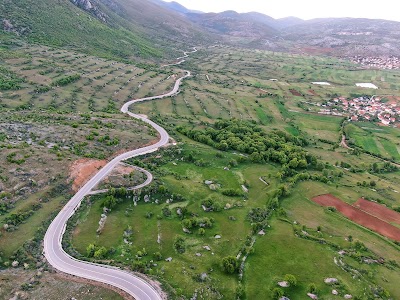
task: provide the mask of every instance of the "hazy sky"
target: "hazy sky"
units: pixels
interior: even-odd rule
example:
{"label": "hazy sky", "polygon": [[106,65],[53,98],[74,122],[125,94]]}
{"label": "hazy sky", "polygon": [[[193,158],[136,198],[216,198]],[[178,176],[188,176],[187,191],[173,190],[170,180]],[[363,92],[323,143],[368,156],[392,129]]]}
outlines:
{"label": "hazy sky", "polygon": [[[273,1],[269,0],[175,0],[190,9],[199,10],[206,12],[219,12],[227,10],[234,10],[241,12],[258,11],[276,18],[291,16],[295,16],[305,19],[309,19],[323,17],[356,17],[384,19],[400,21],[400,1],[396,0],[381,0],[377,1],[367,0],[335,0],[331,1],[321,0],[277,0]],[[164,0],[170,2],[172,0]]]}

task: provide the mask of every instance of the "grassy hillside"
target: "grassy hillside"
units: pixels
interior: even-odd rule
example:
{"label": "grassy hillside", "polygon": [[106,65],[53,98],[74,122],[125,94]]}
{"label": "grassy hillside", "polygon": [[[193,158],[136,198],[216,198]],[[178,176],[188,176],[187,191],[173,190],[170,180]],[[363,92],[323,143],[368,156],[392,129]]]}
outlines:
{"label": "grassy hillside", "polygon": [[132,28],[125,28],[116,23],[112,27],[104,23],[82,10],[75,6],[67,0],[44,0],[40,1],[24,0],[20,0],[10,1],[6,0],[0,7],[0,15],[9,23],[6,29],[24,37],[30,41],[42,44],[63,47],[72,47],[93,55],[112,58],[123,58],[128,59],[133,56],[148,57],[159,57],[163,54],[160,50],[156,50],[148,41],[132,30]]}

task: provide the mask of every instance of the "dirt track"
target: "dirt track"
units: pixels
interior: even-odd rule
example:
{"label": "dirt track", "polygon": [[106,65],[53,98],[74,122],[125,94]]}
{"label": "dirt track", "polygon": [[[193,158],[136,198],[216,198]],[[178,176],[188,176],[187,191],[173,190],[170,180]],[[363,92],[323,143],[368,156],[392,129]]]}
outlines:
{"label": "dirt track", "polygon": [[355,207],[351,205],[344,202],[330,194],[315,196],[312,200],[316,203],[328,207],[334,207],[345,216],[356,223],[361,225],[374,231],[393,240],[400,241],[400,229],[378,218]]}
{"label": "dirt track", "polygon": [[361,197],[354,205],[355,207],[360,209],[385,221],[391,223],[395,223],[400,224],[400,213],[397,212],[377,203],[366,200],[362,198]]}

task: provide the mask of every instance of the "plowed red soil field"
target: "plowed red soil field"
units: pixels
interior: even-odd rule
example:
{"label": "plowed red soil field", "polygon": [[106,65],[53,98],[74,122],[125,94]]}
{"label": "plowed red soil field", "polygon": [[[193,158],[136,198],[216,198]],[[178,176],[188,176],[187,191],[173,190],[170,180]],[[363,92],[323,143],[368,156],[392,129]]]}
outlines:
{"label": "plowed red soil field", "polygon": [[400,241],[400,229],[374,216],[351,205],[346,203],[330,194],[315,196],[312,200],[316,203],[326,207],[334,207],[341,213],[346,217],[358,224],[363,226],[376,232],[393,240]]}
{"label": "plowed red soil field", "polygon": [[387,207],[374,202],[369,201],[362,198],[360,198],[354,205],[355,207],[360,209],[381,219],[387,222],[400,224],[400,213],[399,213],[388,208]]}

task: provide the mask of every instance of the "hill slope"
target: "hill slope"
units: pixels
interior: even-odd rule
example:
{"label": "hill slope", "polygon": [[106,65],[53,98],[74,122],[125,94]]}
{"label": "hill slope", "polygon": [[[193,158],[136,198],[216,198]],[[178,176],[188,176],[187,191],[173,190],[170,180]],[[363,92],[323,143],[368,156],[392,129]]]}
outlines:
{"label": "hill slope", "polygon": [[63,47],[68,46],[73,47],[85,52],[99,56],[108,57],[129,58],[133,56],[150,57],[157,57],[161,56],[162,52],[153,48],[149,41],[141,37],[140,34],[122,26],[118,23],[112,24],[104,22],[67,0],[43,0],[39,1],[29,0],[5,0],[0,7],[0,14],[3,20],[3,29],[24,37],[31,41],[43,44]]}
{"label": "hill slope", "polygon": [[211,35],[191,22],[181,14],[171,9],[163,7],[153,1],[141,0],[99,0],[100,3],[104,5],[104,10],[115,13],[120,18],[129,23],[132,28],[136,28],[142,35],[151,39],[153,44],[156,43],[161,47],[165,49],[170,49],[185,48],[191,45],[195,46],[212,39]]}
{"label": "hill slope", "polygon": [[373,19],[351,18],[336,18],[334,19],[317,19],[306,21],[301,24],[286,28],[281,35],[284,39],[295,43],[301,45],[301,44],[323,48],[330,49],[336,54],[347,55],[400,55],[400,44],[399,40],[400,34],[400,22]]}

